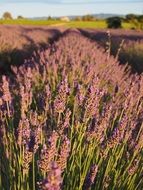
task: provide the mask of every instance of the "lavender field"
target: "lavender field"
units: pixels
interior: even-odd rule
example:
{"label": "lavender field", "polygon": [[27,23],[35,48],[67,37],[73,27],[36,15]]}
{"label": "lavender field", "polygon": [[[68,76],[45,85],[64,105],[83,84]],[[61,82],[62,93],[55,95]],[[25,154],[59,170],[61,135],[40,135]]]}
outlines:
{"label": "lavender field", "polygon": [[[31,36],[22,30],[14,28],[20,37],[22,33],[24,38],[18,38],[15,42],[15,48],[12,42],[9,50],[1,50],[0,54],[1,70],[2,68],[0,87],[0,190],[143,190],[143,73],[143,42],[143,34],[135,33],[131,34],[117,30],[101,34],[101,31],[55,29],[42,29],[43,33],[43,43],[37,38],[40,34],[40,28],[34,37],[35,30],[30,31]],[[7,56],[12,57],[10,53],[15,50],[19,53],[25,51],[27,54],[17,54],[24,57],[20,60],[16,58],[12,61],[7,62]],[[7,37],[1,34],[1,38],[4,42],[3,49],[9,44],[8,39],[12,39],[11,34]],[[112,36],[115,37],[112,43]],[[4,66],[8,62],[8,67]]]}

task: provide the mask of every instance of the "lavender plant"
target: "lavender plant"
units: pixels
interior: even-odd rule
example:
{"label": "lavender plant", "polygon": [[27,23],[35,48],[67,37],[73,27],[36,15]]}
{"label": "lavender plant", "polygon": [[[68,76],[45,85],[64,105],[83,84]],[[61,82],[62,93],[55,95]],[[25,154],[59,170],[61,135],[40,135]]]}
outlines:
{"label": "lavender plant", "polygon": [[143,186],[143,127],[143,76],[131,75],[125,72],[125,67],[120,65],[116,59],[95,43],[82,36],[79,31],[71,31],[65,35],[47,49],[35,52],[31,58],[18,68],[14,67],[12,69],[16,76],[16,80],[3,76],[0,88],[0,176],[0,189],[37,190],[86,190],[117,189],[140,190]]}

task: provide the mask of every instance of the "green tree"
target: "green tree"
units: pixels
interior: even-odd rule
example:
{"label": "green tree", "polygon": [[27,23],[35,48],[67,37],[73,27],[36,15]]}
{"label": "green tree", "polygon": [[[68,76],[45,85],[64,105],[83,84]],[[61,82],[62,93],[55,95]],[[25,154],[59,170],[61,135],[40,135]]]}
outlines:
{"label": "green tree", "polygon": [[4,19],[12,19],[12,16],[10,12],[5,12],[2,17]]}
{"label": "green tree", "polygon": [[127,22],[131,22],[136,19],[137,19],[137,15],[133,14],[127,14],[126,16],[126,20]]}
{"label": "green tree", "polygon": [[106,20],[107,24],[107,27],[110,28],[116,28],[114,29],[118,28],[122,28],[122,18],[118,17],[111,17]]}
{"label": "green tree", "polygon": [[82,20],[85,21],[91,21],[95,20],[94,16],[90,15],[86,15],[82,17]]}
{"label": "green tree", "polygon": [[82,18],[78,16],[73,19],[76,21],[81,21],[82,19]]}
{"label": "green tree", "polygon": [[20,15],[16,18],[19,19],[24,19],[24,17]]}
{"label": "green tree", "polygon": [[143,15],[128,14],[127,16],[126,14],[126,21],[132,24],[133,27],[131,28],[136,29],[143,29]]}
{"label": "green tree", "polygon": [[52,20],[52,17],[50,16],[48,16],[47,20]]}
{"label": "green tree", "polygon": [[132,23],[135,29],[139,29],[139,30],[143,29],[143,19],[140,18],[132,20]]}
{"label": "green tree", "polygon": [[139,15],[141,16],[138,16],[138,21],[142,23],[143,23],[143,15]]}

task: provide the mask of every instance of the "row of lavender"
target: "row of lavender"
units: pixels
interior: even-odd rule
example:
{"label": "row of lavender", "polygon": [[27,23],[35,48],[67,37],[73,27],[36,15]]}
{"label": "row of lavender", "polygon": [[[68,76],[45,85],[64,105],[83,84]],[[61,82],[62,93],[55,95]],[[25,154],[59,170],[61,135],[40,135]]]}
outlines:
{"label": "row of lavender", "polygon": [[25,58],[29,58],[34,50],[36,50],[41,47],[45,48],[48,42],[51,42],[61,36],[65,29],[59,28],[61,29],[49,27],[28,26],[20,26],[0,25],[0,75],[11,71],[10,68],[11,65],[15,65],[18,66],[22,64]]}
{"label": "row of lavender", "polygon": [[117,189],[124,189],[137,190],[143,188],[143,151],[142,153],[143,142],[143,76],[139,76],[124,74],[128,71],[128,67],[119,66],[117,60],[111,56],[96,44],[84,37],[76,30],[65,35],[57,42],[45,50],[35,52],[30,60],[25,61],[24,65],[18,68],[13,67],[13,71],[17,77],[13,80],[3,75],[0,90],[0,159],[0,189],[5,190],[11,189],[26,190],[32,189],[53,190],[64,189],[62,190]]}
{"label": "row of lavender", "polygon": [[86,36],[91,39],[98,42],[99,44],[110,51],[110,53],[116,57],[117,57],[121,64],[123,64],[128,63],[131,67],[132,68],[131,72],[141,74],[143,71],[143,53],[142,55],[143,49],[143,33],[141,30],[140,32],[132,30],[112,30],[112,29],[108,31],[104,30],[100,31],[101,30],[93,30],[89,29],[87,30],[79,29],[84,36]]}

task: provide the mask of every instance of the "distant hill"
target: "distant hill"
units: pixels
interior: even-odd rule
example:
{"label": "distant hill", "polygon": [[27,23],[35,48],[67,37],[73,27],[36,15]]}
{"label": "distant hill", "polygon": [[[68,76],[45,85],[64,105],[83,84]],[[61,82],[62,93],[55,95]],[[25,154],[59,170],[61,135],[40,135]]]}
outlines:
{"label": "distant hill", "polygon": [[[120,14],[122,15],[118,14],[114,14],[106,13],[108,14],[104,13],[99,13],[101,14],[89,14],[91,15],[98,19],[106,19],[107,18],[116,16],[125,17],[125,15]],[[27,19],[38,20],[47,20],[48,19],[48,15],[47,17],[45,16],[41,17],[37,17],[29,18]],[[67,16],[68,17],[71,19],[73,19],[77,17],[81,17],[85,15],[75,15],[69,16],[71,15]],[[61,18],[59,17],[51,17],[54,18]]]}
{"label": "distant hill", "polygon": [[49,18],[45,16],[41,17],[30,17],[26,19],[39,20],[47,20]]}
{"label": "distant hill", "polygon": [[109,14],[102,13],[98,14],[94,14],[93,16],[96,16],[94,17],[101,19],[105,19],[111,17],[117,16],[121,17],[125,17],[125,15],[119,14]]}
{"label": "distant hill", "polygon": [[[123,17],[126,15],[112,14],[101,13],[99,14],[89,14],[91,15],[98,19],[105,19],[111,17],[118,16]],[[84,15],[81,16],[78,15],[74,16],[69,16],[70,19],[75,19],[73,18],[80,16],[78,17],[82,17]]]}

